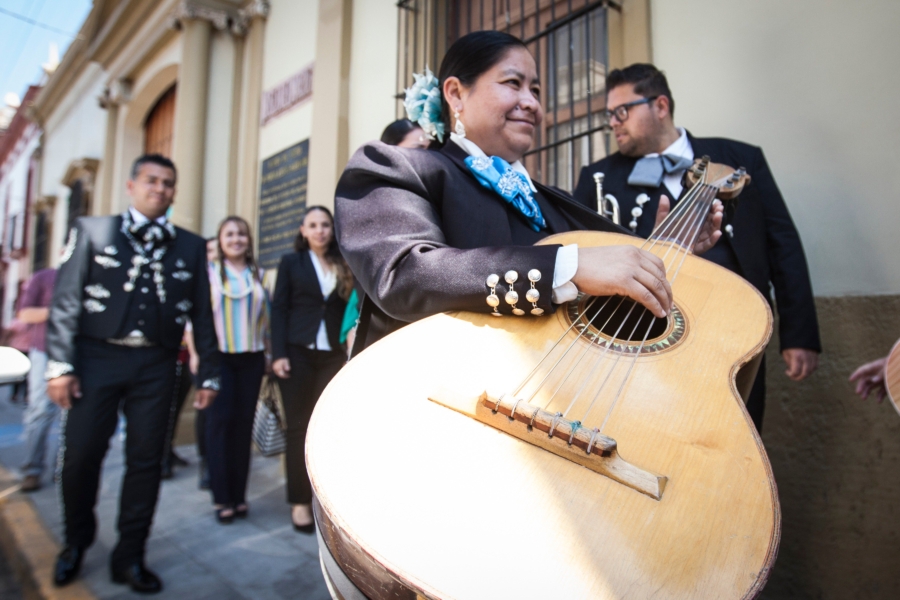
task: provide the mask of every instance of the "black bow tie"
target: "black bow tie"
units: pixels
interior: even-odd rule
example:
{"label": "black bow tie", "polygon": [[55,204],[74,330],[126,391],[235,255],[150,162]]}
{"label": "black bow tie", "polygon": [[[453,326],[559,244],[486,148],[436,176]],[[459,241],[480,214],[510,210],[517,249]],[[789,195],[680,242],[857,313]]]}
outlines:
{"label": "black bow tie", "polygon": [[133,225],[130,229],[135,239],[142,244],[152,244],[153,249],[154,248],[166,245],[171,241],[172,237],[171,233],[168,228],[154,221],[149,221],[139,225]]}

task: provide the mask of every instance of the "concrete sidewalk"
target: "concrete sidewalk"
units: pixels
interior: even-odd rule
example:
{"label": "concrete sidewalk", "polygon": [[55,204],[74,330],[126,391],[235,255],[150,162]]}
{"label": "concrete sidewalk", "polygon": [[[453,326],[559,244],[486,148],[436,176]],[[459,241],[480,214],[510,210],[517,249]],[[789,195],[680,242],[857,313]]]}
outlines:
{"label": "concrete sidewalk", "polygon": [[[176,470],[175,479],[164,481],[146,557],[147,565],[161,576],[164,583],[163,598],[268,599],[284,598],[314,600],[330,598],[319,564],[316,537],[296,533],[291,526],[289,506],[285,502],[285,491],[280,458],[266,458],[254,452],[248,489],[249,517],[224,526],[215,521],[209,493],[197,489],[197,459],[194,445],[177,447],[177,452],[192,464]],[[109,582],[108,555],[117,538],[115,527],[124,456],[121,438],[116,434],[105,461],[97,509],[99,525],[97,540],[87,553],[81,572],[81,580],[88,591],[98,598],[139,598],[126,587]],[[0,464],[14,474],[22,459],[21,421],[23,406],[10,404],[8,388],[0,388]],[[46,483],[40,491],[26,495],[16,492],[13,496],[26,497],[38,517],[29,528],[44,527],[58,544],[61,533],[61,523],[56,486]],[[30,565],[35,573],[39,569],[49,576],[50,564]],[[29,531],[18,531],[20,541],[30,539]],[[54,430],[54,445],[59,432]],[[37,560],[48,562],[45,556]]]}

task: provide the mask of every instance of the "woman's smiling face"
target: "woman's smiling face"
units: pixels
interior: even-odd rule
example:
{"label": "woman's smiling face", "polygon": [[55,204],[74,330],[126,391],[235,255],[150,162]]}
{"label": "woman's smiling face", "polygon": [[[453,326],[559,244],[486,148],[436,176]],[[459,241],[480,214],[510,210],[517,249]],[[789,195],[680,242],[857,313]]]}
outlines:
{"label": "woman's smiling face", "polygon": [[242,225],[234,221],[228,221],[221,229],[219,236],[219,245],[225,258],[232,261],[238,260],[246,258],[250,240],[248,231]]}
{"label": "woman's smiling face", "polygon": [[540,84],[534,59],[525,48],[515,47],[508,50],[501,60],[478,78],[471,87],[466,87],[455,77],[448,78],[444,85],[444,96],[449,105],[451,114],[458,112],[466,130],[466,137],[479,146],[486,154],[499,156],[511,163],[521,159],[532,144],[536,128],[542,123],[543,115],[540,100]]}
{"label": "woman's smiling face", "polygon": [[300,229],[302,235],[306,239],[310,249],[318,253],[325,252],[332,240],[333,234],[333,224],[329,214],[321,210],[310,210],[305,216],[302,222]]}

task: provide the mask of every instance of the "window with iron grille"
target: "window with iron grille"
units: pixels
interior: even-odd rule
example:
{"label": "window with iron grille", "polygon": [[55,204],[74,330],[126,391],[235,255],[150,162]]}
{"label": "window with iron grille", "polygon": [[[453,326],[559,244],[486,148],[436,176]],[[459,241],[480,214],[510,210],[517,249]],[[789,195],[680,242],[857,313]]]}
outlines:
{"label": "window with iron grille", "polygon": [[472,31],[491,29],[506,31],[523,40],[535,58],[542,85],[544,121],[536,133],[535,142],[525,158],[525,164],[532,176],[543,183],[572,191],[581,168],[606,156],[609,151],[609,141],[602,115],[605,105],[605,79],[609,62],[608,33],[608,11],[619,10],[619,5],[611,1],[571,0],[399,0],[398,5],[397,117],[405,116],[402,104],[403,90],[412,84],[412,72],[421,73],[427,67],[436,72],[446,50],[455,40]]}

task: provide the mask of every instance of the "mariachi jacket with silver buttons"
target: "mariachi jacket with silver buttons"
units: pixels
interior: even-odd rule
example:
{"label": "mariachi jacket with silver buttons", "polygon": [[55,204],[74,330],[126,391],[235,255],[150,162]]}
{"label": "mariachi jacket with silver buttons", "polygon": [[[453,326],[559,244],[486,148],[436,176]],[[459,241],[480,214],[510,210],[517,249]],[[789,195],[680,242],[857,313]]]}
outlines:
{"label": "mariachi jacket with silver buttons", "polygon": [[[143,261],[122,231],[123,215],[79,218],[70,232],[57,276],[47,329],[48,378],[77,371],[76,340],[79,336],[105,340],[127,335],[123,328],[130,328],[129,318],[156,344],[175,351],[180,345],[187,320],[192,322],[196,348],[201,357],[199,379],[206,388],[217,388],[218,374],[216,337],[212,317],[204,238],[176,227],[175,234],[159,261]],[[156,311],[145,321],[140,314],[140,310]]]}
{"label": "mariachi jacket with silver buttons", "polygon": [[[761,149],[742,142],[723,138],[695,138],[687,131],[687,136],[696,158],[707,155],[715,162],[736,168],[744,166],[752,179],[735,202],[725,202],[725,233],[713,251],[705,253],[703,257],[735,272],[749,281],[772,303],[771,284],[779,319],[779,341],[782,348],[804,348],[821,351],[821,342],[811,281],[800,236]],[[652,232],[660,195],[671,195],[663,183],[656,189],[627,184],[627,179],[637,159],[617,152],[582,169],[574,199],[597,211],[596,187],[593,177],[594,173],[604,172],[603,192],[612,194],[618,200],[624,223],[629,220],[639,194],[646,193],[649,197],[638,220],[637,235],[648,238]]]}
{"label": "mariachi jacket with silver buttons", "polygon": [[[580,229],[631,233],[578,203],[562,191],[536,183],[536,199],[547,222],[547,228],[536,233],[502,197],[478,182],[464,162],[468,154],[451,141],[440,150],[411,150],[374,142],[359,149],[349,162],[337,186],[335,202],[335,230],[343,254],[365,292],[354,352],[407,323],[439,312],[462,310],[528,318],[553,312],[552,287],[558,245],[532,245],[550,234]],[[531,303],[528,293],[537,299]]]}

